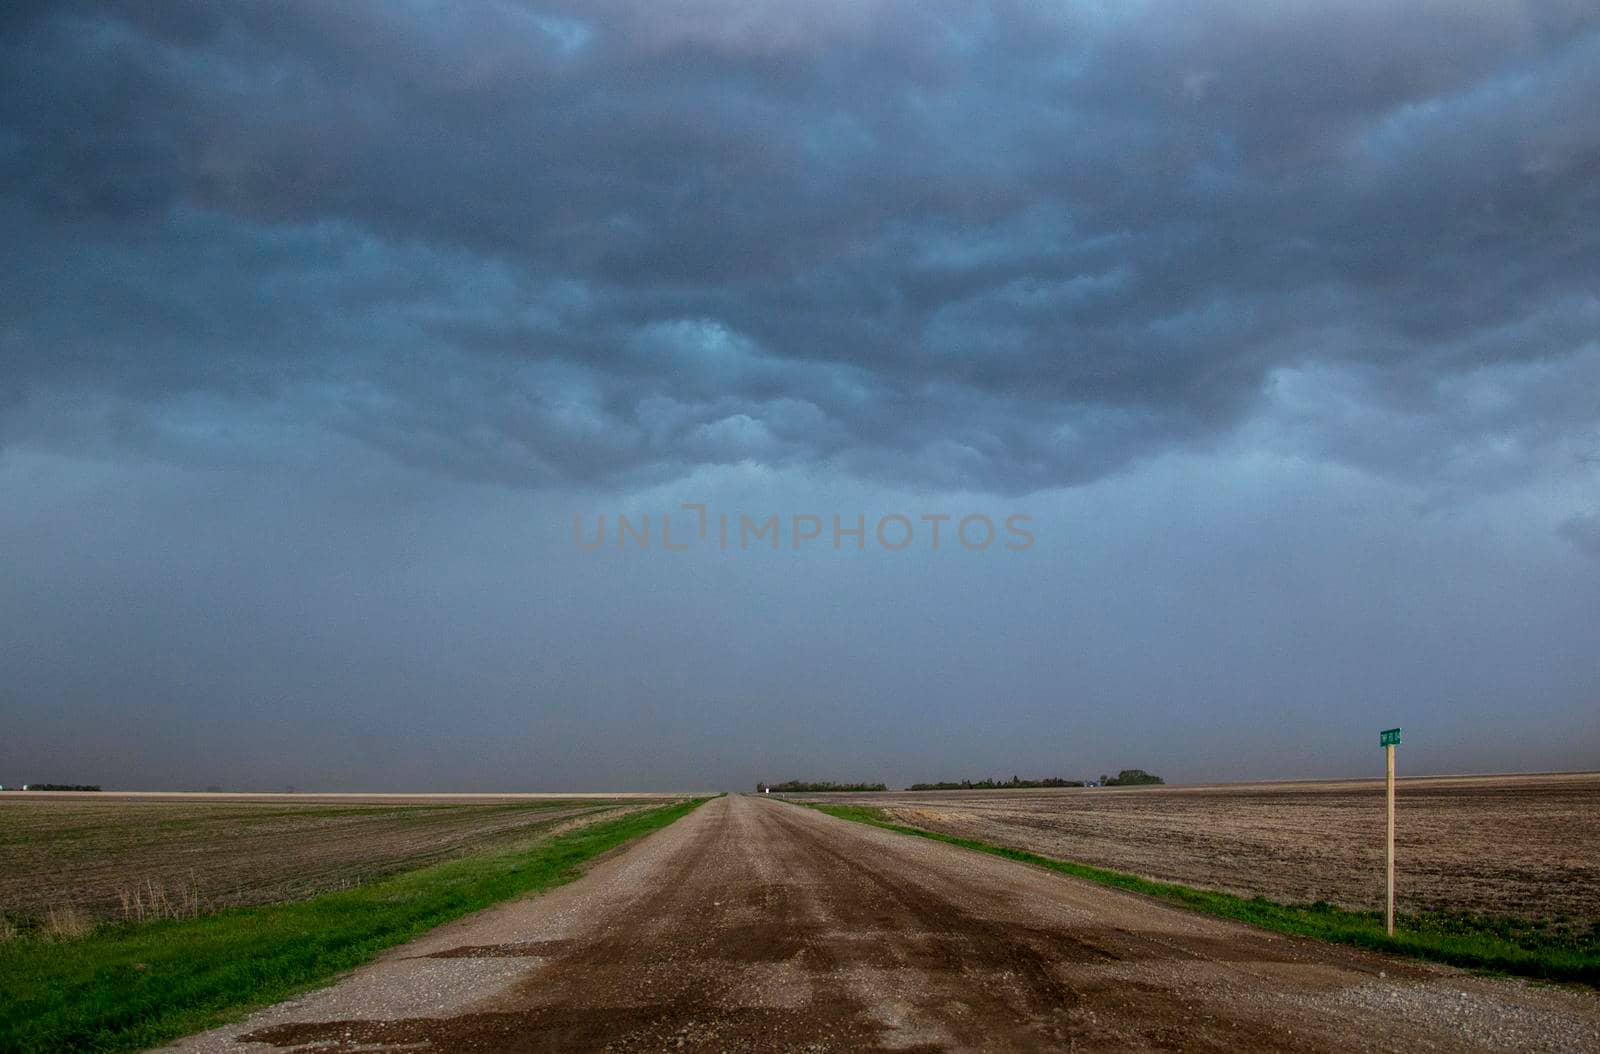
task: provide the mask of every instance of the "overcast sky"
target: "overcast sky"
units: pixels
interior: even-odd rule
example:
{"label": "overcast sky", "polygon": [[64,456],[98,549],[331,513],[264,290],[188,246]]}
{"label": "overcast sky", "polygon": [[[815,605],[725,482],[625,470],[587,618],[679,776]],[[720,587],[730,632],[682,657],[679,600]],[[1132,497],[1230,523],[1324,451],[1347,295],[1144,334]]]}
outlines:
{"label": "overcast sky", "polygon": [[[1403,724],[1402,772],[1600,768],[1600,8],[1588,0],[1123,4],[726,0],[224,4],[204,3],[7,3],[0,19],[0,781],[96,782],[119,788],[574,790],[729,787],[785,778],[920,780],[1152,770],[1178,781],[1381,772],[1378,729]],[[650,548],[617,537],[617,516],[651,524]],[[739,545],[740,514],[780,532]]]}

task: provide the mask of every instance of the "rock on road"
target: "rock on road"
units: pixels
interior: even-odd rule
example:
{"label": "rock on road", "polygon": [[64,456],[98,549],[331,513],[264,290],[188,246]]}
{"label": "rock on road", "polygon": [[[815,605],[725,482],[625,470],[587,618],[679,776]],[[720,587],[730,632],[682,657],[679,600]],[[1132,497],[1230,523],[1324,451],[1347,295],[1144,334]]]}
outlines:
{"label": "rock on road", "polygon": [[712,800],[678,823],[602,860],[581,879],[541,897],[505,904],[433,931],[332,986],[177,1045],[183,1051],[363,1050],[486,1051],[614,1050],[817,1051],[1211,1050],[1600,1050],[1600,1000],[1594,993],[1491,978],[1257,930],[1008,861],[837,819],[789,803],[738,796]]}

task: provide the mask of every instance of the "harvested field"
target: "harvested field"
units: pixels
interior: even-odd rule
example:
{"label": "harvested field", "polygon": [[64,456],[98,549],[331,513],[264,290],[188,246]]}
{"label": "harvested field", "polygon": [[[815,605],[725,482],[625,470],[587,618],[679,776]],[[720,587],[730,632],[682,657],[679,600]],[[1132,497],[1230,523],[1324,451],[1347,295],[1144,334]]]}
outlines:
{"label": "harvested field", "polygon": [[[877,806],[898,822],[1162,880],[1288,901],[1324,901],[1359,910],[1382,907],[1384,813],[1382,780],[1363,780],[1177,787],[918,792],[794,797]],[[1397,902],[1401,911],[1454,910],[1542,919],[1600,919],[1600,773],[1401,779],[1397,792]]]}
{"label": "harvested field", "polygon": [[192,915],[225,907],[293,900],[343,888],[454,856],[532,841],[569,826],[661,802],[648,797],[442,797],[54,794],[24,795],[0,794],[0,918],[25,921],[68,909],[77,915],[101,920]]}

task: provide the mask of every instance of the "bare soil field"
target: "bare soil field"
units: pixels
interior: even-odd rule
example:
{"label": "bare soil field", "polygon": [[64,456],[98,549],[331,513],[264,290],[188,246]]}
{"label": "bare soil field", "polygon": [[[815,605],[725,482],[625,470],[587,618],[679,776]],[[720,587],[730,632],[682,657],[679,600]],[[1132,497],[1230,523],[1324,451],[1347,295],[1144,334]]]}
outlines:
{"label": "bare soil field", "polygon": [[[1355,909],[1376,909],[1382,904],[1384,815],[1381,779],[1175,787],[960,791],[795,796],[881,807],[898,822],[1160,880],[1288,901],[1325,901]],[[1401,911],[1455,910],[1536,918],[1600,919],[1600,773],[1414,778],[1400,780],[1397,791],[1397,903]]]}
{"label": "bare soil field", "polygon": [[660,801],[648,797],[536,796],[487,797],[222,795],[20,794],[0,794],[0,919],[33,920],[70,906],[79,915],[102,920],[192,915],[225,907],[292,900],[339,889],[460,854],[535,840],[565,827]]}

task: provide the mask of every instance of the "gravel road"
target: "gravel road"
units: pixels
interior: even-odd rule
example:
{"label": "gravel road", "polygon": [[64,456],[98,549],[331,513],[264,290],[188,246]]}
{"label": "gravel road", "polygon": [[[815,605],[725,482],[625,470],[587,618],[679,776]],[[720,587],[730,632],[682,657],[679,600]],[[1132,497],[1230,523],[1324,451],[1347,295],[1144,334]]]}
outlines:
{"label": "gravel road", "polygon": [[441,928],[328,988],[179,1044],[183,1051],[427,1051],[680,1050],[735,1051],[1291,1050],[1324,1051],[1600,1050],[1600,998],[1591,992],[1488,978],[1255,930],[1007,861],[835,819],[791,804],[743,796],[716,799],[671,827],[603,859],[578,881],[539,898],[509,903]]}

